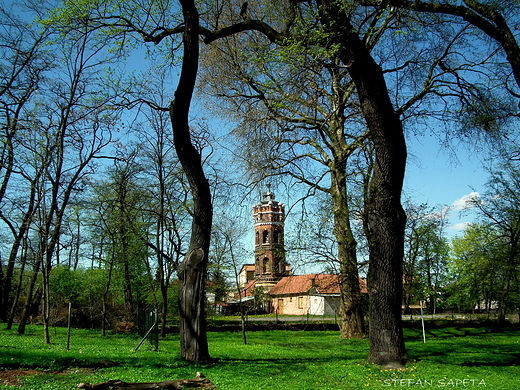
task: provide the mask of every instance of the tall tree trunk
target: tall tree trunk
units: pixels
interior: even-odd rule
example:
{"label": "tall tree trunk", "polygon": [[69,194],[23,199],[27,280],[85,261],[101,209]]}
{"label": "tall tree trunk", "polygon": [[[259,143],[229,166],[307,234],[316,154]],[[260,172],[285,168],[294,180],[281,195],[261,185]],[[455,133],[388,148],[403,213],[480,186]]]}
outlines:
{"label": "tall tree trunk", "polygon": [[102,306],[101,329],[101,334],[103,337],[106,336],[107,311],[107,299],[110,289],[112,279],[112,275],[115,261],[115,249],[113,243],[112,250],[111,259],[105,287],[105,291],[103,292],[102,301]]}
{"label": "tall tree trunk", "polygon": [[163,284],[165,285],[161,285],[161,295],[162,299],[161,304],[161,318],[160,335],[162,338],[166,337],[166,331],[168,308],[168,288],[167,284]]}
{"label": "tall tree trunk", "polygon": [[402,282],[402,272],[404,248],[404,230],[406,218],[400,199],[405,172],[406,156],[406,146],[401,122],[395,113],[390,101],[381,69],[370,56],[364,45],[356,38],[354,53],[356,58],[349,71],[356,83],[361,102],[363,112],[367,122],[375,149],[375,161],[373,175],[370,183],[367,208],[370,232],[369,257],[370,261],[368,279],[370,299],[370,344],[369,361],[379,364],[403,363],[406,357],[401,320]]}
{"label": "tall tree trunk", "polygon": [[11,329],[13,324],[17,309],[22,287],[23,286],[24,274],[27,261],[28,246],[27,241],[27,237],[23,241],[22,253],[21,258],[21,263],[19,273],[18,283],[17,283],[15,296],[12,303],[10,312],[8,317],[8,321],[6,329],[9,330]]}
{"label": "tall tree trunk", "polygon": [[498,305],[498,312],[497,325],[499,328],[505,325],[506,319],[507,310],[508,306],[507,306],[509,298],[511,282],[513,281],[513,277],[514,271],[516,267],[517,247],[518,243],[516,241],[518,240],[513,240],[508,255],[506,266],[505,275],[502,284]]}
{"label": "tall tree trunk", "polygon": [[356,251],[357,243],[353,235],[350,223],[350,214],[347,196],[345,163],[340,161],[339,166],[335,164],[331,169],[332,184],[331,188],[331,192],[333,203],[334,225],[334,235],[336,239],[338,247],[338,258],[340,265],[340,312],[340,338],[365,338],[364,320],[358,271],[357,264],[357,255]]}
{"label": "tall tree trunk", "polygon": [[180,283],[179,298],[179,321],[181,356],[189,362],[208,362],[210,358],[207,342],[205,318],[205,294],[206,274],[212,222],[212,208],[210,188],[202,167],[202,158],[191,142],[189,123],[189,110],[197,76],[199,57],[199,15],[193,0],[180,0],[183,12],[185,28],[183,39],[184,54],[181,73],[178,86],[175,92],[175,98],[170,107],[170,113],[174,136],[174,143],[179,160],[188,179],[193,200],[193,218],[190,244],[188,253],[178,268],[178,274]]}
{"label": "tall tree trunk", "polygon": [[5,321],[7,318],[7,312],[9,305],[9,299],[11,294],[12,286],[12,281],[14,272],[14,268],[17,256],[24,236],[27,230],[23,228],[25,224],[23,224],[19,231],[14,238],[14,241],[12,245],[7,265],[5,275],[2,275],[2,279],[0,283],[0,320]]}
{"label": "tall tree trunk", "polygon": [[[7,219],[1,218],[10,226],[14,234],[14,240],[11,249],[5,274],[1,283],[0,304],[0,320],[5,320],[6,315],[9,302],[9,298],[11,291],[11,286],[15,263],[23,239],[26,235],[31,223],[35,207],[36,189],[36,185],[31,185],[31,190],[27,210],[24,214],[22,222],[18,231],[16,234],[14,228]],[[37,175],[38,178],[41,175]]]}
{"label": "tall tree trunk", "polygon": [[129,257],[127,253],[126,249],[123,249],[124,254],[123,258],[124,264],[123,263],[124,285],[125,285],[124,290],[125,303],[126,315],[126,319],[131,322],[135,322],[135,310],[133,300],[132,284],[131,286],[132,279],[129,262]]}
{"label": "tall tree trunk", "polygon": [[403,363],[407,358],[401,321],[402,279],[402,271],[404,248],[404,230],[406,217],[400,199],[404,177],[406,160],[406,146],[401,122],[392,106],[381,68],[373,59],[364,44],[359,38],[344,11],[332,0],[317,0],[321,19],[326,31],[331,33],[331,43],[340,45],[339,57],[346,67],[356,86],[360,101],[361,109],[365,118],[375,150],[375,157],[373,174],[370,182],[367,209],[370,232],[369,238],[370,262],[368,280],[370,299],[370,321],[369,332],[370,342],[369,361],[379,364]]}
{"label": "tall tree trunk", "polygon": [[165,247],[164,242],[165,210],[164,203],[166,190],[165,189],[164,180],[162,174],[162,163],[160,166],[159,180],[160,184],[160,205],[159,216],[157,224],[156,242],[157,264],[158,262],[157,271],[161,296],[161,305],[160,312],[161,319],[160,332],[160,336],[164,338],[166,335],[166,323],[168,311],[168,289],[169,279],[167,276],[166,266],[164,256],[164,251]]}
{"label": "tall tree trunk", "polygon": [[21,335],[25,334],[25,330],[26,326],[31,310],[33,304],[33,300],[35,300],[33,296],[34,288],[36,284],[38,278],[40,266],[40,262],[37,261],[30,281],[26,295],[26,301],[25,301],[21,317],[17,331],[18,334]]}
{"label": "tall tree trunk", "polygon": [[120,245],[119,255],[123,267],[124,295],[125,309],[126,311],[125,320],[131,322],[136,322],[132,285],[132,276],[130,266],[130,254],[129,247],[130,243],[129,234],[130,218],[127,209],[127,200],[128,184],[129,180],[126,174],[123,174],[118,190],[118,215],[119,223],[118,230]]}
{"label": "tall tree trunk", "polygon": [[51,344],[50,333],[50,295],[49,276],[45,270],[41,272],[43,276],[42,289],[43,293],[42,308],[43,335],[44,340],[44,344],[48,345]]}

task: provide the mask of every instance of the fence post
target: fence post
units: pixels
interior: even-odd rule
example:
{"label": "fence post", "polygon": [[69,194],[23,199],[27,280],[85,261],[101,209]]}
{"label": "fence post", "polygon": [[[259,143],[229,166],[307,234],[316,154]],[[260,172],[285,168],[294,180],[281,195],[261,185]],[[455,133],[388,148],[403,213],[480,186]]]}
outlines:
{"label": "fence post", "polygon": [[69,302],[68,307],[68,313],[67,338],[67,350],[70,350],[70,346],[71,330],[71,302]]}

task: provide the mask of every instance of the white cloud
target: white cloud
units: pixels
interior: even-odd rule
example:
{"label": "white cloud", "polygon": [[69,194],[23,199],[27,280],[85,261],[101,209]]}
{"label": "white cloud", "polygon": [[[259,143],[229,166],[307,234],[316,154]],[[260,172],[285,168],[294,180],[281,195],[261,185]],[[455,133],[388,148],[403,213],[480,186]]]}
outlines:
{"label": "white cloud", "polygon": [[460,231],[462,231],[466,229],[469,224],[471,224],[471,222],[460,222],[462,223],[457,223],[448,227],[449,230]]}
{"label": "white cloud", "polygon": [[477,192],[472,192],[471,194],[465,195],[458,199],[453,202],[451,206],[452,206],[453,210],[458,211],[473,208],[474,206],[468,202],[480,198],[480,194]]}

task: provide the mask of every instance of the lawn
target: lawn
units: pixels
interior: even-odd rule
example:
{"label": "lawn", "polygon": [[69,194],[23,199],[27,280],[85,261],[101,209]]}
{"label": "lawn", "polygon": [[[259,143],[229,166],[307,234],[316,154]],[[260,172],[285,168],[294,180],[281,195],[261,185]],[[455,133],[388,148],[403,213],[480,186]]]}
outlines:
{"label": "lawn", "polygon": [[33,374],[19,377],[21,387],[0,384],[0,389],[62,390],[75,388],[80,382],[99,383],[113,378],[133,382],[145,382],[194,377],[197,371],[203,372],[221,390],[275,389],[279,390],[393,388],[441,388],[445,389],[482,388],[497,390],[520,390],[520,337],[518,328],[494,334],[487,328],[445,328],[428,330],[425,344],[420,329],[406,329],[406,343],[412,362],[403,370],[388,370],[366,362],[368,340],[340,340],[336,331],[265,331],[248,333],[248,345],[243,345],[240,333],[212,332],[208,335],[211,355],[219,361],[206,365],[189,365],[178,358],[178,335],[172,335],[160,341],[159,352],[154,352],[149,344],[145,343],[138,352],[133,352],[140,339],[135,335],[110,335],[102,339],[97,331],[73,330],[70,350],[66,349],[66,329],[59,328],[53,329],[52,346],[43,346],[41,328],[32,325],[25,336],[17,336],[14,331],[0,330],[0,369],[5,373],[23,369]]}

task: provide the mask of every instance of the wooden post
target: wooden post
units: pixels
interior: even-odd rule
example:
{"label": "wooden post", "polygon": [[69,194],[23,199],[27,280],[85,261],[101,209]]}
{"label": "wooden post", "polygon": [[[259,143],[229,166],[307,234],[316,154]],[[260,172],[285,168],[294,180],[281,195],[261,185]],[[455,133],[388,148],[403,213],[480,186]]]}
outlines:
{"label": "wooden post", "polygon": [[69,302],[68,309],[68,321],[67,340],[67,350],[70,350],[70,346],[71,328],[71,302]]}
{"label": "wooden post", "polygon": [[423,338],[423,343],[426,343],[425,331],[425,327],[424,320],[423,311],[422,300],[420,301],[421,319],[422,324]]}

